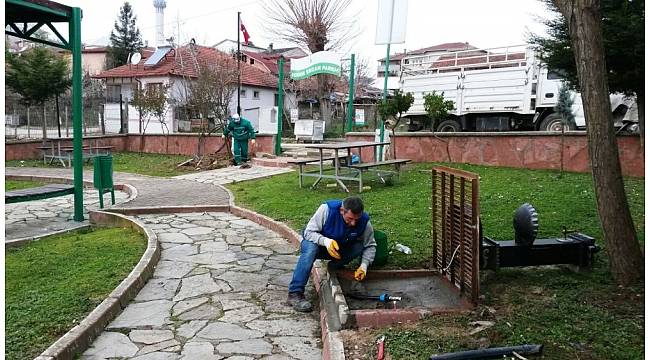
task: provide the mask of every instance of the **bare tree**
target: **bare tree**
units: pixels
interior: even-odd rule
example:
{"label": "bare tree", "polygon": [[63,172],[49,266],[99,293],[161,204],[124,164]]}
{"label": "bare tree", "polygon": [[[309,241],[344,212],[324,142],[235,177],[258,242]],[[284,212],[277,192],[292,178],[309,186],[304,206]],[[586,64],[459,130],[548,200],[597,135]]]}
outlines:
{"label": "bare tree", "polygon": [[[351,3],[351,0],[269,0],[263,6],[267,16],[266,31],[280,39],[297,44],[312,53],[340,48],[359,33],[352,18],[346,17],[345,13]],[[333,75],[319,74],[317,78],[318,84],[318,97],[320,104],[322,117],[327,123],[330,119],[329,94],[334,88],[335,80]]]}
{"label": "bare tree", "polygon": [[[201,158],[205,152],[205,138],[215,131],[225,128],[230,114],[230,103],[237,89],[237,68],[236,61],[229,56],[212,49],[190,45],[182,48],[189,56],[183,57],[189,60],[181,63],[184,75],[181,89],[180,100],[189,120],[198,115],[200,119],[199,139],[196,157]],[[210,127],[209,119],[214,119],[215,126]],[[230,152],[229,146],[226,151]]]}
{"label": "bare tree", "polygon": [[615,280],[621,284],[629,284],[643,277],[644,262],[626,197],[610,107],[602,32],[602,19],[599,0],[553,0],[567,21],[571,42],[573,47],[586,118],[589,155],[591,162],[598,212],[609,257],[610,269]]}
{"label": "bare tree", "polygon": [[142,150],[144,146],[144,135],[151,120],[157,120],[161,125],[163,131],[163,135],[168,135],[170,132],[166,122],[166,117],[169,107],[168,95],[171,84],[152,84],[145,88],[138,87],[134,90],[132,104],[139,112],[141,131],[141,140],[140,145]]}

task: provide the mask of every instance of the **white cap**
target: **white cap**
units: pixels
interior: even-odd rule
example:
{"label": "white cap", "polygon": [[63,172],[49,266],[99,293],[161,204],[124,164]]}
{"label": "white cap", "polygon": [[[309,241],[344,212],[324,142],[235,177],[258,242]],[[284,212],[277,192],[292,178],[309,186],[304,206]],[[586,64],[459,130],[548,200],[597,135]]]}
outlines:
{"label": "white cap", "polygon": [[239,114],[236,113],[232,115],[232,117],[234,120],[238,120],[240,118]]}

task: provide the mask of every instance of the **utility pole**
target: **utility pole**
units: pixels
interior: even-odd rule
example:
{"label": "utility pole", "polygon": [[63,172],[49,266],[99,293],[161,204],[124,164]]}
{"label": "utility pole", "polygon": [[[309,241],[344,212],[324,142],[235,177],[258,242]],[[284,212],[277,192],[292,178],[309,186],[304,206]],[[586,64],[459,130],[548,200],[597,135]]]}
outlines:
{"label": "utility pole", "polygon": [[238,12],[237,15],[238,19],[237,20],[237,55],[238,77],[238,81],[237,102],[237,114],[241,115],[241,62],[240,41],[241,21],[240,16],[241,12]]}
{"label": "utility pole", "polygon": [[354,119],[354,108],[353,103],[355,95],[354,90],[355,65],[355,54],[351,54],[350,70],[349,89],[348,108],[348,112],[347,131],[351,133]]}

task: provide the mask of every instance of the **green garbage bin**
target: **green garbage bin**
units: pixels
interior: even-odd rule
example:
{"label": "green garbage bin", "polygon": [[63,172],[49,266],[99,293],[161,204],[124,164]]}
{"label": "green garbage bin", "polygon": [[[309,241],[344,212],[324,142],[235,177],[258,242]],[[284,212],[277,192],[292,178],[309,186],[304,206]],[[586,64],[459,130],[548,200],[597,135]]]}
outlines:
{"label": "green garbage bin", "polygon": [[99,193],[100,208],[103,208],[103,194],[110,192],[111,194],[111,201],[114,206],[115,202],[115,199],[113,183],[113,179],[112,156],[108,155],[102,155],[94,157],[94,179],[93,184]]}
{"label": "green garbage bin", "polygon": [[377,244],[376,252],[374,261],[372,265],[381,266],[387,263],[388,256],[388,242],[387,235],[383,232],[375,229],[374,233],[374,237]]}

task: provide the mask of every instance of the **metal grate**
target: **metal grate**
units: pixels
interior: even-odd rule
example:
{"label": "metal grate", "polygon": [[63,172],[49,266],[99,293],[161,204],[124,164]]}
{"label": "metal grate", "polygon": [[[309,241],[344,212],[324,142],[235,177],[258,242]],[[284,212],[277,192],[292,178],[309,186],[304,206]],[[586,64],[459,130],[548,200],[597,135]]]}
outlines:
{"label": "metal grate", "polygon": [[461,294],[469,298],[473,303],[477,303],[479,292],[479,190],[478,175],[473,173],[441,166],[432,168],[432,211],[433,255],[434,267],[439,270],[444,277],[460,290]]}

